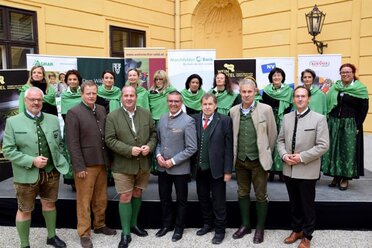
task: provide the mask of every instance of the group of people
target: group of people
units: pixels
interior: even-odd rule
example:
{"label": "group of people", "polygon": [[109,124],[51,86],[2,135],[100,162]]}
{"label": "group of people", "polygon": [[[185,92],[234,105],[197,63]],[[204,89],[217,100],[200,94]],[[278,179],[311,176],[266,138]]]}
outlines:
{"label": "group of people", "polygon": [[[256,198],[255,206],[257,218],[253,242],[258,244],[264,242],[264,229],[268,208],[267,180],[270,172],[282,171],[282,179],[286,185],[290,201],[292,221],[292,232],[283,242],[290,244],[302,239],[298,247],[309,247],[315,225],[315,187],[321,168],[323,173],[335,177],[329,186],[346,190],[350,179],[363,175],[363,122],[368,111],[368,93],[366,88],[355,76],[356,68],[351,64],[345,64],[340,67],[341,80],[336,82],[326,95],[313,85],[316,75],[310,68],[302,73],[301,79],[304,84],[293,89],[284,83],[286,75],[282,69],[276,68],[268,74],[270,83],[264,90],[261,98],[254,78],[246,78],[240,81],[239,96],[231,90],[231,82],[226,74],[218,73],[215,78],[213,88],[207,93],[202,90],[202,78],[195,73],[187,79],[184,90],[179,92],[172,87],[165,72],[160,70],[155,73],[152,87],[147,91],[139,83],[139,72],[135,69],[128,70],[128,80],[122,90],[114,86],[115,74],[109,71],[102,72],[103,83],[100,87],[91,81],[81,82],[81,75],[75,69],[66,73],[67,90],[62,95],[62,112],[65,122],[64,141],[54,109],[53,90],[45,81],[45,72],[43,67],[32,68],[29,81],[21,90],[19,114],[7,119],[3,144],[3,155],[12,162],[18,209],[16,217],[16,225],[22,247],[29,247],[29,229],[36,196],[40,196],[43,213],[48,231],[47,244],[57,247],[67,247],[55,232],[59,174],[67,175],[71,166],[70,175],[76,188],[78,231],[82,247],[93,247],[90,235],[93,211],[93,228],[95,233],[114,236],[117,231],[105,226],[105,212],[107,204],[107,167],[110,167],[116,190],[120,196],[118,208],[122,230],[119,247],[128,247],[132,239],[131,233],[141,237],[149,235],[138,223],[142,193],[147,187],[150,173],[155,167],[158,177],[159,194],[162,210],[162,226],[155,236],[161,237],[173,230],[172,241],[176,242],[182,238],[185,225],[189,177],[195,178],[203,225],[195,234],[201,236],[214,230],[212,244],[220,244],[224,240],[227,221],[226,206],[226,183],[230,181],[234,167],[236,171],[238,199],[241,217],[241,226],[233,235],[233,239],[240,239],[251,232],[251,204],[250,193],[252,184]],[[172,187],[176,190],[176,208],[172,203]]]}

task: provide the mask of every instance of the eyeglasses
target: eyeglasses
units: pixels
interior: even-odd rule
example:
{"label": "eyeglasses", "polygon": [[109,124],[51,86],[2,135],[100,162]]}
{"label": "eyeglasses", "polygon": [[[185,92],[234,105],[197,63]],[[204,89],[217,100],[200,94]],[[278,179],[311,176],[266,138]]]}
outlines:
{"label": "eyeglasses", "polygon": [[168,100],[168,103],[172,104],[176,104],[180,103],[180,100]]}
{"label": "eyeglasses", "polygon": [[161,78],[157,78],[153,81],[157,82],[155,81],[163,81],[165,79]]}
{"label": "eyeglasses", "polygon": [[25,98],[31,102],[42,102],[42,99],[40,98],[29,98],[27,97]]}
{"label": "eyeglasses", "polygon": [[343,75],[350,74],[353,72],[351,71],[341,71],[340,74]]}

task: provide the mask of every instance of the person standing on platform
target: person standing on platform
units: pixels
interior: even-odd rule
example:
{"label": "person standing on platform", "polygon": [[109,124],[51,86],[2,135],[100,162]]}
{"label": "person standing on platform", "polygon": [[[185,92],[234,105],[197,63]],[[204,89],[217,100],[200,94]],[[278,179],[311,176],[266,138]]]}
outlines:
{"label": "person standing on platform", "polygon": [[26,84],[23,85],[19,90],[20,94],[19,99],[19,113],[23,113],[25,110],[25,102],[24,97],[25,91],[31,87],[36,87],[43,91],[43,95],[42,112],[45,113],[52,114],[57,116],[58,114],[56,104],[56,92],[53,87],[48,84],[46,77],[46,73],[44,67],[39,65],[31,67],[29,79]]}
{"label": "person standing on platform", "polygon": [[105,226],[105,213],[107,205],[107,178],[106,167],[109,163],[108,154],[105,144],[105,134],[104,136],[105,127],[106,113],[105,108],[95,103],[97,96],[98,86],[92,81],[86,81],[81,86],[81,92],[82,102],[67,112],[66,121],[67,145],[71,158],[76,188],[77,218],[78,221],[77,230],[82,247],[87,248],[94,247],[90,238],[91,222],[91,210],[92,208],[94,218],[93,225],[95,234],[115,235],[116,231]]}
{"label": "person standing on platform", "polygon": [[201,77],[197,74],[191,74],[187,79],[185,84],[185,88],[181,92],[186,111],[188,115],[196,114],[201,112],[201,99],[205,93],[205,92],[202,88],[203,81]]}
{"label": "person standing on platform", "polygon": [[225,115],[215,112],[217,108],[217,100],[216,96],[210,93],[206,93],[201,100],[202,113],[196,114],[192,116],[195,120],[197,133],[198,145],[198,151],[194,157],[197,161],[193,161],[193,174],[196,179],[196,184],[198,197],[200,204],[204,226],[196,232],[199,237],[211,231],[215,228],[215,234],[212,240],[212,244],[221,244],[225,236],[225,231],[227,222],[226,203],[226,182],[230,181],[232,173],[233,161],[233,135],[231,118]]}
{"label": "person standing on platform", "polygon": [[124,84],[127,86],[131,86],[135,88],[137,97],[137,106],[150,110],[149,99],[149,92],[142,86],[142,82],[140,79],[140,73],[137,69],[133,68],[129,70],[127,74],[128,79],[126,83]]}
{"label": "person standing on platform", "polygon": [[322,170],[325,175],[332,176],[334,180],[327,186],[332,187],[338,186],[341,191],[347,190],[349,185],[349,180],[356,179],[364,175],[364,142],[363,123],[368,114],[369,102],[369,96],[367,87],[356,77],[356,68],[353,64],[347,63],[341,66],[339,70],[341,79],[331,86],[327,94],[327,103],[329,119],[328,120],[328,125],[330,132],[330,139],[331,143],[328,152],[322,157]]}
{"label": "person standing on platform", "polygon": [[314,71],[310,69],[305,69],[305,70],[301,72],[301,80],[305,87],[309,89],[311,93],[311,99],[308,106],[311,110],[326,116],[327,114],[327,101],[326,96],[320,88],[314,85],[314,81],[316,77],[316,75]]}
{"label": "person standing on platform", "polygon": [[158,143],[156,149],[156,156],[158,164],[158,175],[159,193],[162,210],[162,228],[156,234],[157,238],[163,236],[173,229],[173,213],[175,212],[172,206],[172,188],[174,183],[176,193],[176,199],[177,205],[175,225],[175,230],[171,241],[176,242],[182,238],[185,224],[188,192],[188,183],[190,179],[190,158],[197,150],[197,140],[195,128],[195,120],[183,112],[181,108],[183,103],[181,94],[177,91],[169,92],[167,99],[169,112],[160,118],[157,128]]}
{"label": "person standing on platform", "polygon": [[291,220],[292,232],[284,241],[284,243],[291,244],[302,238],[298,248],[306,248],[310,247],[310,241],[315,228],[316,215],[315,208],[315,190],[316,182],[319,177],[321,162],[321,156],[328,150],[329,144],[329,132],[326,117],[309,109],[309,105],[311,94],[310,90],[304,86],[298,86],[294,91],[294,104],[297,110],[285,115],[277,141],[278,152],[283,161],[283,173],[289,197],[291,209]]}
{"label": "person standing on platform", "polygon": [[251,232],[250,217],[250,204],[251,206],[250,196],[251,184],[253,184],[256,197],[256,204],[257,222],[255,234],[253,240],[255,244],[262,243],[264,239],[264,227],[266,219],[268,206],[267,185],[267,171],[271,169],[272,163],[272,155],[277,136],[277,132],[274,114],[270,106],[256,101],[255,96],[258,90],[254,81],[250,79],[243,79],[240,83],[240,92],[243,103],[235,106],[230,110],[230,115],[233,124],[234,156],[234,161],[237,177],[239,204],[242,221],[240,228],[233,234],[233,239],[240,239]]}
{"label": "person standing on platform", "polygon": [[[280,68],[277,67],[270,71],[268,78],[270,82],[263,90],[262,98],[261,102],[267,104],[271,106],[274,113],[277,129],[279,132],[284,114],[291,112],[292,107],[293,89],[288,85],[284,83],[286,78],[285,72]],[[273,164],[269,176],[269,181],[274,181],[274,175],[277,174],[279,175],[279,180],[283,182],[282,167],[283,167],[281,158],[278,154],[276,146],[273,152]]]}
{"label": "person standing on platform", "polygon": [[240,99],[236,97],[239,95],[233,92],[232,88],[232,84],[229,77],[223,72],[220,72],[214,77],[213,88],[208,92],[214,94],[217,98],[218,105],[217,108],[217,112],[223,114],[227,115],[232,107],[240,103]]}
{"label": "person standing on platform", "polygon": [[20,240],[20,247],[30,247],[29,238],[29,234],[31,222],[31,214],[34,209],[35,199],[39,194],[42,208],[42,213],[44,217],[48,233],[47,244],[56,247],[66,247],[65,242],[60,239],[56,234],[56,218],[57,216],[55,202],[57,201],[58,195],[60,173],[67,174],[69,166],[66,160],[61,154],[63,146],[58,118],[56,116],[41,112],[43,104],[43,91],[36,87],[30,87],[24,93],[24,102],[25,110],[17,115],[7,119],[4,133],[3,144],[3,151],[4,157],[12,163],[14,181],[14,185],[18,206],[16,217],[16,227]]}
{"label": "person standing on platform", "polygon": [[120,194],[119,212],[122,229],[121,239],[118,248],[127,248],[131,239],[130,232],[142,237],[147,236],[147,231],[139,227],[137,223],[137,219],[140,211],[142,192],[147,186],[150,173],[150,168],[151,152],[156,148],[156,132],[155,125],[150,112],[146,109],[136,105],[137,96],[135,88],[131,86],[125,86],[122,90],[122,101],[123,107],[111,113],[107,116],[106,127],[106,143],[113,153],[113,159],[112,170],[117,192]]}

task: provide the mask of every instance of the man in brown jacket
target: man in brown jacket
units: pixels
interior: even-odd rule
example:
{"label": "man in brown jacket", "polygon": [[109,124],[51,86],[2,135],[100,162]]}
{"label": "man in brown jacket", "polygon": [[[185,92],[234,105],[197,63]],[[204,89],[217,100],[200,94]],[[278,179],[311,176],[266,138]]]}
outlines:
{"label": "man in brown jacket", "polygon": [[115,235],[116,231],[105,226],[105,213],[107,205],[107,180],[106,167],[109,162],[107,151],[104,140],[104,136],[106,112],[104,107],[95,104],[97,96],[97,85],[91,81],[81,84],[81,90],[82,102],[78,105],[68,111],[66,118],[67,145],[71,158],[76,188],[77,215],[78,223],[77,229],[80,239],[82,247],[87,248],[93,247],[90,237],[91,221],[91,205],[93,210],[94,220],[93,225],[95,233],[100,233],[106,235]]}
{"label": "man in brown jacket", "polygon": [[148,232],[137,225],[137,219],[140,209],[142,192],[147,186],[150,173],[150,166],[151,152],[155,149],[156,143],[156,131],[154,122],[149,111],[136,105],[137,99],[136,90],[131,86],[125,86],[122,90],[122,101],[123,107],[116,110],[110,113],[107,118],[106,129],[106,145],[114,152],[113,159],[112,170],[116,189],[120,196],[119,211],[122,228],[121,240],[118,247],[121,248],[127,248],[131,239],[130,232],[142,237],[147,236]]}

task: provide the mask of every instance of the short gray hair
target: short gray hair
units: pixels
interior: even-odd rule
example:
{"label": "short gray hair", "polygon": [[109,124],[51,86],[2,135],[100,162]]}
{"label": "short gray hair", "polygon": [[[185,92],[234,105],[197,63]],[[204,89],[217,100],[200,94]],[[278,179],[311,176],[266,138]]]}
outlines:
{"label": "short gray hair", "polygon": [[250,85],[254,87],[255,88],[257,88],[257,86],[256,82],[251,79],[245,78],[243,80],[242,78],[239,82],[239,87],[242,87],[244,85]]}
{"label": "short gray hair", "polygon": [[42,97],[44,97],[44,93],[43,92],[40,88],[35,87],[32,87],[28,88],[25,92],[24,96],[25,98],[28,97],[28,96],[31,91],[37,91],[41,93]]}

